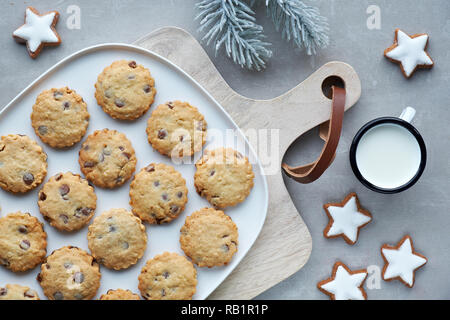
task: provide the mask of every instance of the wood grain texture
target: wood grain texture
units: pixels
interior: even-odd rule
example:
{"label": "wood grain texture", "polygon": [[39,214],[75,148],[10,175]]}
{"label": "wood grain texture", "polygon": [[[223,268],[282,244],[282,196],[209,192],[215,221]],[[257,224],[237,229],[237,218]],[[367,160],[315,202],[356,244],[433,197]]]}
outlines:
{"label": "wood grain texture", "polygon": [[261,233],[251,249],[241,262],[225,281],[210,295],[209,299],[251,299],[301,269],[310,256],[312,245],[310,233],[292,201],[284,183],[281,171],[281,163],[283,156],[290,144],[302,134],[328,120],[330,116],[330,100],[323,95],[321,86],[324,79],[333,75],[338,76],[343,79],[346,86],[346,110],[357,102],[361,93],[361,86],[359,78],[351,66],[340,62],[331,62],[324,65],[299,85],[279,97],[268,100],[258,100],[246,98],[233,91],[221,76],[201,46],[192,35],[182,29],[174,27],[167,27],[157,30],[133,43],[150,50],[166,58],[180,67],[190,75],[214,97],[231,116],[242,130],[251,129],[280,129],[279,150],[279,164],[277,173],[267,176],[269,191],[269,205],[267,217]]}

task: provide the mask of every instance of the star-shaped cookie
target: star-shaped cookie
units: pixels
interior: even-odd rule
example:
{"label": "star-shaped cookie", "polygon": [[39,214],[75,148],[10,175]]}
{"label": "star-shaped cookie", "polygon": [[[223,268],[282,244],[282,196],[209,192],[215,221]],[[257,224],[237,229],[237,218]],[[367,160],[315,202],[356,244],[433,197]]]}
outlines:
{"label": "star-shaped cookie", "polygon": [[25,24],[23,25],[13,32],[13,36],[17,41],[26,43],[29,54],[32,58],[36,58],[39,54],[44,46],[55,46],[61,44],[61,40],[55,29],[55,25],[57,24],[59,17],[59,13],[56,11],[51,11],[44,14],[40,15],[38,11],[32,7],[27,7],[25,15]]}
{"label": "star-shaped cookie", "polygon": [[410,236],[406,235],[396,246],[391,246],[384,244],[381,248],[381,253],[385,262],[382,272],[382,278],[386,281],[397,279],[404,283],[408,287],[412,288],[415,281],[415,271],[427,263],[427,258],[424,256],[414,251],[412,240]]}
{"label": "star-shaped cookie", "polygon": [[367,300],[367,295],[363,287],[364,282],[368,274],[366,269],[351,271],[346,265],[341,262],[336,262],[333,268],[332,275],[331,277],[318,283],[317,285],[318,289],[329,296],[333,300]]}
{"label": "star-shaped cookie", "polygon": [[361,208],[359,200],[356,193],[351,193],[340,203],[328,203],[323,206],[329,218],[329,222],[323,233],[325,238],[331,238],[342,237],[347,243],[351,245],[355,244],[358,238],[360,229],[369,223],[372,219],[370,212],[362,208]]}
{"label": "star-shaped cookie", "polygon": [[384,55],[393,62],[399,63],[404,76],[408,78],[411,77],[414,72],[417,68],[429,68],[433,67],[434,63],[433,61],[426,51],[428,43],[429,37],[427,34],[418,34],[411,36],[399,29],[396,28],[394,44],[392,46],[385,50]]}

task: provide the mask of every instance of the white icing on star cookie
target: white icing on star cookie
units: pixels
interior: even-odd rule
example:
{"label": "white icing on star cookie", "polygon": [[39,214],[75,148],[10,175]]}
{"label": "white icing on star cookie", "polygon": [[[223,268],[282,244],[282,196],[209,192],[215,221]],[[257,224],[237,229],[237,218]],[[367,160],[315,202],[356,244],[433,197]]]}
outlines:
{"label": "white icing on star cookie", "polygon": [[407,235],[395,246],[393,247],[386,244],[381,247],[381,253],[385,262],[385,265],[382,272],[383,279],[387,281],[397,279],[401,281],[406,285],[411,288],[413,287],[415,280],[415,271],[427,263],[426,257],[414,251],[414,249],[411,237]]}
{"label": "white icing on star cookie", "polygon": [[395,38],[394,45],[385,50],[385,56],[391,60],[400,64],[402,71],[406,77],[410,77],[418,67],[427,68],[431,68],[434,64],[430,56],[425,52],[428,42],[429,36],[426,34],[418,34],[411,37],[399,29],[397,29],[395,33]]}
{"label": "white icing on star cookie", "polygon": [[333,268],[332,276],[328,279],[322,281],[317,284],[318,289],[329,296],[333,300],[367,300],[367,295],[363,288],[363,285],[368,273],[366,269],[351,271],[346,265],[341,262],[336,262]]}
{"label": "white icing on star cookie", "polygon": [[60,38],[54,27],[58,20],[60,14],[56,11],[52,11],[42,15],[39,15],[38,11],[31,7],[27,7],[25,15],[25,24],[23,25],[13,32],[13,37],[20,42],[26,42],[29,53],[32,58],[35,58],[41,51],[44,45],[59,45],[61,42]]}
{"label": "white icing on star cookie", "polygon": [[333,203],[325,204],[324,208],[329,218],[329,222],[324,231],[324,236],[327,238],[334,238],[342,236],[347,243],[351,245],[355,244],[358,238],[360,228],[361,228],[368,224],[372,219],[370,212],[361,208],[358,198],[356,193],[351,193],[340,203]]}

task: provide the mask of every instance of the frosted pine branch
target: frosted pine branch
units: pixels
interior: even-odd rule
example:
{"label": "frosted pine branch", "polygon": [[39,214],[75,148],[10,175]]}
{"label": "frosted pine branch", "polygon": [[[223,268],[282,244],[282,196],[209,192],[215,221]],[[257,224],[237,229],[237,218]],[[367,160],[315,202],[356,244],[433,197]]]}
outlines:
{"label": "frosted pine branch", "polygon": [[242,0],[203,0],[195,4],[201,13],[195,18],[200,20],[200,26],[199,31],[206,33],[202,39],[206,41],[207,45],[214,43],[216,54],[224,46],[227,54],[233,61],[241,66],[250,69],[254,69],[259,71],[265,67],[266,62],[272,55],[272,51],[267,48],[271,44],[263,41],[264,38],[262,26],[255,23],[254,11]]}
{"label": "frosted pine branch", "polygon": [[265,0],[268,14],[272,19],[277,31],[281,30],[282,38],[288,41],[292,39],[297,46],[305,49],[308,55],[316,54],[318,49],[324,48],[328,45],[329,41],[328,33],[329,31],[327,19],[320,15],[319,10],[315,7],[309,6],[305,4],[300,0]]}

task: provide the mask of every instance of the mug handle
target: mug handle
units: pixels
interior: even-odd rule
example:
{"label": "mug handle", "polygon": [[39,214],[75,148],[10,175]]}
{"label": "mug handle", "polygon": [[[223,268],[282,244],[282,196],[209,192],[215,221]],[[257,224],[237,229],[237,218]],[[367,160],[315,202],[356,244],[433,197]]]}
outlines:
{"label": "mug handle", "polygon": [[409,106],[404,109],[399,117],[401,119],[409,123],[412,121],[416,113],[416,110],[413,108]]}
{"label": "mug handle", "polygon": [[296,167],[292,167],[283,162],[282,166],[284,172],[291,178],[300,183],[310,183],[318,179],[325,171],[333,161],[340,138],[343,123],[343,119],[345,108],[345,103],[346,93],[345,89],[334,86],[332,88],[332,107],[330,120],[321,125],[319,133],[320,137],[326,142],[319,157],[316,161],[306,165]]}

